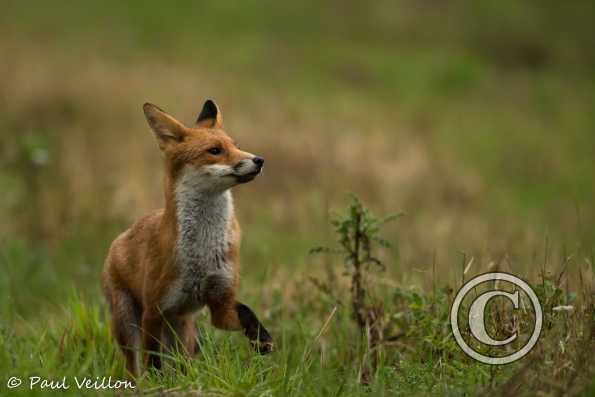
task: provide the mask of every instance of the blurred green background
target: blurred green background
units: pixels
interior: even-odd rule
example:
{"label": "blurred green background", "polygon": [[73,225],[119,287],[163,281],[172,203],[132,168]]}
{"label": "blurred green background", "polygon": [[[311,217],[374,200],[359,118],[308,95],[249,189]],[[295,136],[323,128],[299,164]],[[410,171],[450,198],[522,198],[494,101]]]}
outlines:
{"label": "blurred green background", "polygon": [[[455,281],[451,264],[463,251],[498,261],[502,256],[533,258],[548,244],[591,251],[595,240],[595,22],[594,1],[357,1],[131,2],[29,2],[4,0],[0,17],[0,188],[0,311],[29,318],[63,302],[71,288],[98,297],[101,267],[111,239],[146,211],[162,206],[160,154],[141,112],[142,103],[152,101],[185,122],[192,122],[206,98],[214,98],[222,110],[225,127],[244,149],[267,159],[265,173],[254,182],[236,189],[236,201],[243,230],[243,290],[249,303],[258,302],[275,310],[278,294],[291,295],[299,283],[322,267],[307,256],[308,248],[332,240],[327,224],[329,210],[343,206],[346,192],[354,192],[379,213],[404,211],[407,215],[386,232],[396,246],[389,271],[398,282],[423,282],[434,257],[445,282]],[[522,263],[529,272],[531,260]]]}

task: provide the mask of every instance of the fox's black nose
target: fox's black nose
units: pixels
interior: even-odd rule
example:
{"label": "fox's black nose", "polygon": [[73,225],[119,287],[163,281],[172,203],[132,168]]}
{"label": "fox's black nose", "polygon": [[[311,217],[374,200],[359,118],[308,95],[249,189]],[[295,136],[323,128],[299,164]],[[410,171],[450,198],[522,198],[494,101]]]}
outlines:
{"label": "fox's black nose", "polygon": [[261,157],[255,157],[251,160],[261,169],[264,163],[264,159]]}

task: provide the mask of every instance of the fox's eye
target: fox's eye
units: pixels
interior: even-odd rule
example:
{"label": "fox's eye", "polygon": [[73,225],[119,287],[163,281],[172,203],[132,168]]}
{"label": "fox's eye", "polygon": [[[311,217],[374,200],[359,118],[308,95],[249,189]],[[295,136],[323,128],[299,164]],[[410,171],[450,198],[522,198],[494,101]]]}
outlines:
{"label": "fox's eye", "polygon": [[208,152],[213,155],[218,155],[222,153],[222,149],[218,147],[215,147],[208,149]]}

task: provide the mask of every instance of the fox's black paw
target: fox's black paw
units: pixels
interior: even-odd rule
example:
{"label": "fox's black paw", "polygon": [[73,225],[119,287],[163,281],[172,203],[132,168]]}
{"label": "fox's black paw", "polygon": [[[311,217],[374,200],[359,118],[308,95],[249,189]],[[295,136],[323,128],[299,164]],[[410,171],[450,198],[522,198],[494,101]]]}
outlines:
{"label": "fox's black paw", "polygon": [[250,341],[251,344],[257,353],[264,355],[273,352],[274,348],[274,344],[272,340],[273,339],[271,339],[266,341],[264,340],[259,341],[253,340],[255,341]]}
{"label": "fox's black paw", "polygon": [[244,329],[244,333],[248,338],[255,351],[261,354],[267,354],[272,352],[274,344],[272,338],[268,332],[260,322],[250,308],[240,303],[239,302],[236,306],[237,313],[241,324]]}
{"label": "fox's black paw", "polygon": [[272,338],[268,332],[265,328],[261,326],[258,331],[258,337],[253,339],[250,341],[252,345],[256,352],[260,354],[267,354],[271,353],[274,349],[274,344]]}

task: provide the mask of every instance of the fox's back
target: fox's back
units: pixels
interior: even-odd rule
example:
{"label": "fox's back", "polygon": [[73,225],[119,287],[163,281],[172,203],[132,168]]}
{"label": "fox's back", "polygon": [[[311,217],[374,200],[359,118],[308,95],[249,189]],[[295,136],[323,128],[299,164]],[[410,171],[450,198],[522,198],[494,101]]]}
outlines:
{"label": "fox's back", "polygon": [[159,251],[160,241],[160,226],[162,221],[164,210],[160,209],[144,216],[132,225],[112,242],[104,268],[104,283],[109,282],[128,291],[140,302],[142,298],[143,279],[139,275],[144,274],[149,266],[163,256]]}

